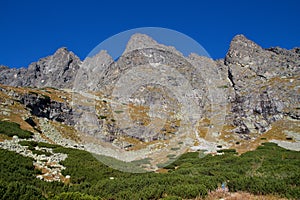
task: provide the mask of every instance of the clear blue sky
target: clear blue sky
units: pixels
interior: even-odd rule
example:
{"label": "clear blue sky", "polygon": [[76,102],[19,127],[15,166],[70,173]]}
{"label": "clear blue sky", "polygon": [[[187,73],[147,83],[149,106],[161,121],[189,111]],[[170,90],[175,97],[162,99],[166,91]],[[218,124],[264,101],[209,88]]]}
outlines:
{"label": "clear blue sky", "polygon": [[255,0],[247,1],[220,0],[168,1],[161,0],[137,1],[124,0],[120,1],[107,0],[101,1],[94,1],[90,0],[80,1],[47,0],[40,1],[26,0],[28,1],[0,0],[0,63],[12,67],[27,66],[38,59],[54,53],[57,48],[64,46],[75,53],[83,60],[91,50],[102,41],[115,34],[129,29],[141,27],[162,27],[176,30],[190,36],[202,45],[213,58],[220,58],[224,57],[228,49],[230,41],[236,34],[242,34],[266,48],[272,46],[279,46],[289,49],[300,45],[300,1]]}

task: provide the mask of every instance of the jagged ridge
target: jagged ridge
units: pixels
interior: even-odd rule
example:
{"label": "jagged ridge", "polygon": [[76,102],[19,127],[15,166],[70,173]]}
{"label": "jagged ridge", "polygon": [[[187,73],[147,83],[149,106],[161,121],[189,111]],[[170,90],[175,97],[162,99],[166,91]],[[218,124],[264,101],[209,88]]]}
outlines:
{"label": "jagged ridge", "polygon": [[[215,62],[217,68],[212,70],[218,70],[224,80],[224,88],[228,102],[230,106],[230,111],[226,117],[227,123],[235,126],[234,132],[238,133],[242,133],[243,137],[248,138],[243,134],[256,133],[261,133],[267,131],[273,122],[288,117],[296,120],[300,119],[299,98],[299,79],[300,53],[299,48],[288,50],[277,47],[276,48],[264,49],[252,41],[242,35],[238,35],[233,38],[232,42],[224,60],[213,61],[196,55],[190,57],[190,62],[198,63],[203,73],[208,75],[209,71],[204,67],[206,62]],[[28,86],[39,87],[72,88],[77,73],[82,67],[80,59],[74,53],[69,51],[65,48],[60,48],[52,55],[30,64],[28,68],[15,69],[11,69],[7,67],[1,66],[0,71],[0,83],[6,85],[21,87]],[[118,66],[105,51],[101,51],[100,53],[92,58],[87,58],[85,62],[88,67],[86,72],[88,80],[79,80],[79,84],[85,83],[89,80],[96,80],[88,85],[91,90],[103,89],[103,83],[112,83],[118,75]],[[148,36],[141,34],[135,34],[129,41],[123,56],[145,47],[166,51],[181,56],[183,55],[173,47],[167,47],[158,43]],[[104,80],[97,80],[97,73],[106,73],[112,69],[116,69],[114,74]],[[105,70],[101,71],[95,66],[99,63],[103,65]],[[160,60],[157,57],[153,57],[154,61]],[[209,101],[204,99],[203,104],[207,101]]]}

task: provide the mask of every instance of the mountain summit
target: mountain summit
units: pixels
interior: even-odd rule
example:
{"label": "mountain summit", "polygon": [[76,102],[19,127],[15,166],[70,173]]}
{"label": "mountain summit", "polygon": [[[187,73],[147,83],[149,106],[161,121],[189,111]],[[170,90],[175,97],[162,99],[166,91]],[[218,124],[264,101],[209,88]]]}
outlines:
{"label": "mountain summit", "polygon": [[71,88],[73,85],[74,78],[78,69],[79,69],[81,61],[74,53],[68,50],[64,46],[56,51],[53,55],[43,58],[36,62],[31,63],[28,68],[14,69],[1,69],[1,75],[0,82],[7,85],[25,87],[23,86],[40,87],[46,87],[67,88]]}
{"label": "mountain summit", "polygon": [[[90,137],[97,138],[121,149],[141,151],[148,143],[158,141],[171,141],[178,133],[195,134],[187,131],[191,126],[198,125],[198,144],[192,149],[199,149],[215,145],[209,150],[214,151],[220,146],[234,147],[242,151],[249,145],[247,141],[259,140],[260,135],[265,134],[268,140],[289,137],[298,131],[300,116],[299,102],[300,68],[300,53],[299,48],[288,50],[277,47],[264,49],[254,42],[241,35],[235,36],[231,42],[229,50],[224,59],[215,61],[211,59],[192,54],[187,58],[173,47],[160,44],[150,37],[143,34],[135,34],[130,39],[123,54],[116,61],[104,50],[93,56],[82,61],[72,52],[64,48],[60,48],[52,55],[31,64],[27,68],[13,69],[4,66],[0,66],[0,75],[1,91],[7,100],[2,100],[12,106],[14,102],[30,111],[21,119],[33,118],[45,132],[54,129],[52,122],[59,123],[72,129],[74,135],[84,132]],[[86,147],[92,152],[97,153],[106,151],[87,143]],[[195,145],[191,141],[181,138],[183,145]],[[109,155],[119,158],[119,150]],[[62,139],[54,139],[56,143],[65,144]],[[45,87],[52,87],[51,91],[45,92]],[[2,118],[8,118],[5,111]],[[196,115],[200,121],[193,121]],[[122,100],[122,95],[129,98]],[[146,152],[157,152],[153,149]],[[157,85],[164,86],[156,89]],[[129,89],[136,89],[135,93]],[[291,145],[287,143],[285,147]]]}

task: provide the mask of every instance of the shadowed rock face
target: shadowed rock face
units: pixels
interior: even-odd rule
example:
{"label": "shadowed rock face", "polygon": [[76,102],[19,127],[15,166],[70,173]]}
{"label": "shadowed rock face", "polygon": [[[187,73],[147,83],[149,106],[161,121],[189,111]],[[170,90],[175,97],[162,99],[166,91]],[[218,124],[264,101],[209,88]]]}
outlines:
{"label": "shadowed rock face", "polygon": [[[224,60],[215,61],[192,54],[187,60],[194,65],[200,65],[197,71],[183,60],[179,60],[183,55],[174,48],[159,44],[147,35],[137,34],[132,37],[128,44],[124,53],[116,63],[104,50],[91,58],[87,58],[83,64],[77,56],[65,48],[58,49],[53,55],[41,59],[37,62],[30,64],[28,68],[12,69],[0,65],[0,83],[6,85],[24,87],[24,86],[39,87],[73,88],[74,80],[80,90],[85,89],[93,91],[100,91],[104,94],[110,94],[115,83],[123,73],[137,65],[152,63],[157,63],[175,66],[177,70],[183,74],[195,90],[200,90],[202,100],[198,102],[202,110],[202,117],[207,117],[207,105],[211,103],[206,90],[210,85],[209,81],[204,81],[203,77],[212,79],[211,72],[217,70],[221,77],[219,81],[212,80],[213,84],[225,91],[227,104],[229,104],[230,110],[226,116],[226,123],[236,126],[235,132],[243,136],[251,132],[261,133],[267,131],[272,122],[287,116],[296,120],[300,120],[300,111],[299,107],[300,97],[299,87],[300,83],[300,48],[288,50],[277,47],[264,49],[241,34],[234,37]],[[69,119],[63,113],[63,105],[49,105],[54,112],[53,119],[59,120],[58,116],[63,116],[63,120],[68,123]],[[28,96],[24,100],[24,104],[29,105],[33,102],[38,103],[34,107],[39,107],[41,100]],[[160,60],[163,56],[165,60]],[[79,74],[81,78],[77,79]],[[213,68],[208,68],[213,65]]]}
{"label": "shadowed rock face", "polygon": [[72,109],[68,104],[51,100],[48,96],[40,96],[36,94],[32,94],[28,93],[30,94],[25,94],[21,96],[20,95],[19,101],[31,110],[31,114],[35,116],[57,121],[59,122],[63,122],[68,125],[74,125]]}

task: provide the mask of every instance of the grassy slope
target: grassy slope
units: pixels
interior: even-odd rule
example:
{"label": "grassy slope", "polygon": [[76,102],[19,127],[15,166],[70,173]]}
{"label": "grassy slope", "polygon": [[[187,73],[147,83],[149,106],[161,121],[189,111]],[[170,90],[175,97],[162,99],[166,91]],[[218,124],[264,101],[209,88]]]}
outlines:
{"label": "grassy slope", "polygon": [[[185,198],[193,198],[197,196],[205,196],[209,190],[215,190],[222,182],[227,181],[228,188],[232,191],[247,191],[256,194],[275,194],[288,197],[300,198],[300,157],[299,152],[289,151],[281,148],[274,144],[267,144],[260,146],[257,150],[245,153],[238,157],[232,153],[228,153],[222,156],[207,156],[201,159],[198,153],[188,153],[184,155],[175,162],[167,167],[169,171],[164,174],[147,173],[145,174],[131,174],[125,173],[109,168],[102,164],[88,152],[77,150],[64,148],[54,145],[50,148],[56,148],[56,151],[67,153],[69,156],[63,163],[67,168],[63,173],[66,175],[71,175],[71,182],[68,186],[60,183],[46,183],[35,178],[37,171],[33,171],[32,160],[1,149],[0,166],[1,171],[0,182],[0,196],[3,199],[35,199],[40,199],[41,195],[48,198],[68,199],[88,199],[92,196],[98,196],[108,199],[148,199],[150,198],[155,199],[170,196],[175,196]],[[22,131],[18,125],[10,124],[15,127],[13,134],[19,133],[24,134],[29,138],[31,133]],[[17,120],[13,118],[16,115],[10,115],[9,120],[19,122],[22,128],[25,123],[20,119]],[[0,130],[5,128],[6,122],[1,122]],[[56,91],[52,90],[46,95],[55,95]],[[274,135],[278,135],[277,128]],[[11,136],[9,131],[5,135]],[[116,178],[110,181],[110,177]],[[51,99],[56,97],[51,96]],[[15,103],[14,106],[19,105]]]}

